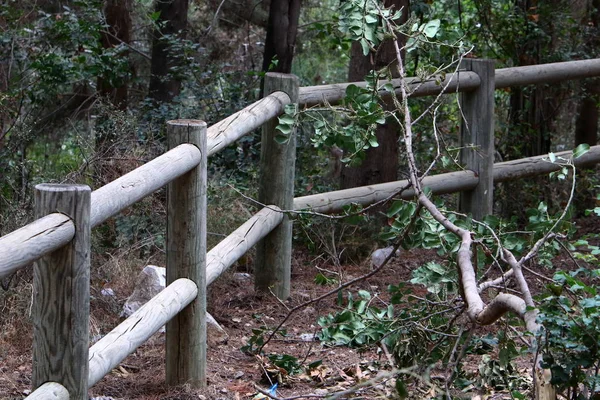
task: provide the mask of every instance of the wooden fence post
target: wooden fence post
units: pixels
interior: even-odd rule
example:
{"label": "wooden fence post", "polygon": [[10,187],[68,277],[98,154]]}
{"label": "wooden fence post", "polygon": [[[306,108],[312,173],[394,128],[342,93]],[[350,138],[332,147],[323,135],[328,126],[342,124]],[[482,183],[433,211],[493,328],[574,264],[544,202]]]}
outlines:
{"label": "wooden fence post", "polygon": [[188,306],[167,323],[166,338],[166,382],[170,385],[189,384],[196,388],[206,386],[206,221],[207,147],[206,122],[196,120],[174,120],[167,122],[168,145],[170,149],[184,143],[196,145],[200,149],[201,157],[198,166],[170,183],[167,190],[167,286],[179,278],[188,278],[198,286],[198,296]]}
{"label": "wooden fence post", "polygon": [[[264,205],[275,205],[284,210],[289,210],[293,208],[296,151],[296,142],[295,131],[290,132],[287,143],[279,144],[273,139],[280,133],[275,129],[279,123],[276,117],[263,125],[260,169],[259,200]],[[255,267],[255,286],[258,291],[268,292],[270,287],[279,299],[288,299],[290,292],[291,260],[292,250],[292,222],[286,214],[280,225],[257,244],[257,253]],[[267,73],[264,82],[264,92],[265,96],[278,91],[287,93],[292,103],[296,103],[299,95],[299,81],[297,76],[279,73]]]}
{"label": "wooden fence post", "polygon": [[493,174],[494,152],[494,102],[495,80],[494,60],[464,59],[461,65],[461,69],[475,72],[479,75],[481,83],[479,87],[472,91],[461,93],[460,100],[463,118],[461,125],[461,163],[466,168],[474,171],[478,176],[479,182],[474,190],[466,192],[461,192],[459,199],[459,207],[462,212],[471,214],[475,219],[480,220],[493,212]]}
{"label": "wooden fence post", "polygon": [[33,391],[46,382],[57,382],[67,389],[71,400],[88,400],[88,386],[89,312],[90,290],[90,207],[91,189],[85,185],[70,185],[40,184],[35,187],[36,219],[55,212],[60,212],[70,217],[75,226],[75,234],[73,240],[63,247],[39,259],[35,264],[34,268],[32,317],[34,326],[32,384]]}

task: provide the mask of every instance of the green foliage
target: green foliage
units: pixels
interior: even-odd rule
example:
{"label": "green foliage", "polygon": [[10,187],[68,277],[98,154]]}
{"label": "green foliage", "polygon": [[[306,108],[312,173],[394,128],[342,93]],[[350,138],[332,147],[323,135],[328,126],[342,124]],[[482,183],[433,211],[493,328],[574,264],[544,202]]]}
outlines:
{"label": "green foliage", "polygon": [[458,279],[456,266],[451,263],[447,266],[434,262],[429,262],[424,265],[414,270],[412,274],[413,277],[410,282],[414,284],[420,284],[427,288],[428,292],[429,292],[443,298],[449,293],[456,293],[458,286]]}
{"label": "green foliage", "polygon": [[327,117],[320,112],[314,113],[309,110],[310,116],[314,121],[314,134],[311,140],[316,147],[331,146],[335,145],[344,151],[345,156],[342,161],[346,163],[350,162],[357,163],[364,158],[364,150],[379,146],[375,133],[377,126],[386,124],[386,114],[379,100],[378,90],[380,89],[379,81],[380,77],[376,73],[372,73],[366,78],[366,87],[362,87],[352,84],[347,87],[345,96],[340,107],[335,108],[336,113]]}
{"label": "green foliage", "polygon": [[382,339],[388,332],[391,325],[394,319],[393,308],[391,305],[383,309],[380,309],[370,304],[372,300],[371,294],[361,289],[358,293],[358,298],[354,299],[351,293],[348,294],[348,303],[345,310],[339,313],[319,318],[318,324],[323,328],[319,335],[320,340],[328,344],[337,345],[362,346],[375,343]]}
{"label": "green foliage", "polygon": [[280,133],[274,139],[280,144],[286,143],[289,139],[289,136],[292,132],[298,122],[297,105],[293,104],[289,104],[284,107],[284,112],[278,119],[278,124],[276,128]]}
{"label": "green foliage", "polygon": [[314,281],[317,285],[326,286],[334,285],[338,283],[337,279],[330,278],[321,273],[319,273],[315,276]]}
{"label": "green foliage", "polygon": [[389,35],[385,20],[393,21],[400,19],[402,15],[402,10],[392,10],[383,8],[380,2],[372,0],[349,0],[341,3],[339,11],[340,15],[338,23],[339,30],[346,35],[353,41],[358,41],[365,56]]}
{"label": "green foliage", "polygon": [[[267,327],[263,325],[258,328],[252,328],[252,336],[248,340],[246,344],[239,349],[248,354],[257,354],[262,347],[265,341],[265,336],[269,331]],[[285,337],[285,331],[281,329],[280,334]]]}
{"label": "green foliage", "polygon": [[555,274],[553,280],[557,283],[549,288],[549,293],[541,299],[538,318],[544,329],[543,363],[545,368],[550,368],[552,372],[552,383],[562,390],[569,390],[574,394],[579,392],[579,385],[583,384],[587,390],[587,396],[583,397],[583,392],[572,398],[594,398],[595,394],[600,392],[600,378],[598,374],[600,367],[600,294],[598,293],[600,270],[588,270],[583,268],[570,272],[560,271]]}
{"label": "green foliage", "polygon": [[300,373],[304,370],[296,357],[286,354],[270,354],[268,357],[271,363],[279,368],[285,370],[288,375],[292,375]]}
{"label": "green foliage", "polygon": [[[377,307],[378,299],[365,290],[358,290],[356,298],[348,292],[347,303],[342,311],[318,318],[318,323],[322,328],[319,337],[322,342],[329,345],[342,345],[358,347],[375,345],[383,340],[399,367],[411,367],[417,364],[422,368],[445,358],[451,342],[445,334],[448,329],[453,330],[448,325],[448,315],[452,314],[452,309],[444,308],[441,303],[412,296],[410,290],[402,283],[388,287],[391,297],[390,304],[383,303],[383,307]],[[342,301],[341,292],[337,301]]]}

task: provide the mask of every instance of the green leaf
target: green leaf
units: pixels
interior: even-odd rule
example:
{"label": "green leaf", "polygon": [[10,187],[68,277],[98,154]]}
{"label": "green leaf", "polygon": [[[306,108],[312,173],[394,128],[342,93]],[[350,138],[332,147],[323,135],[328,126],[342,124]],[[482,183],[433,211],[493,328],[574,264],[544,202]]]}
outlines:
{"label": "green leaf", "polygon": [[347,97],[351,98],[356,96],[360,93],[360,89],[357,85],[353,84],[351,84],[347,86],[346,91],[346,97]]}
{"label": "green leaf", "polygon": [[159,11],[157,11],[150,14],[150,19],[155,22],[160,18],[161,12]]}
{"label": "green leaf", "polygon": [[377,140],[376,136],[370,136],[368,140],[371,147],[375,148],[379,146],[379,144]]}
{"label": "green leaf", "polygon": [[408,392],[405,383],[399,378],[397,378],[395,384],[395,388],[397,393],[400,398],[400,399],[404,399],[408,397]]}
{"label": "green leaf", "polygon": [[363,55],[366,56],[369,54],[370,50],[369,44],[365,38],[361,38],[360,41],[359,41],[362,48]]}
{"label": "green leaf", "polygon": [[520,400],[525,400],[526,398],[527,397],[520,392],[516,391],[512,391],[511,393],[514,398]]}
{"label": "green leaf", "polygon": [[282,133],[284,135],[289,135],[291,132],[292,131],[292,127],[289,125],[283,124],[279,124],[276,129]]}
{"label": "green leaf", "polygon": [[367,23],[376,23],[378,22],[378,18],[377,17],[373,15],[367,14],[365,17],[366,24]]}
{"label": "green leaf", "polygon": [[276,135],[274,139],[278,144],[285,144],[288,140],[288,136],[282,135]]}
{"label": "green leaf", "polygon": [[295,122],[294,117],[286,114],[285,114],[280,117],[279,118],[279,123],[282,124],[289,125],[293,125]]}
{"label": "green leaf", "polygon": [[548,154],[550,162],[554,163],[556,161],[556,157],[554,153],[553,154],[552,152]]}
{"label": "green leaf", "polygon": [[440,19],[436,19],[431,21],[427,22],[423,29],[423,33],[429,38],[433,38],[438,33],[440,26]]}
{"label": "green leaf", "polygon": [[404,204],[404,202],[397,200],[392,203],[392,205],[388,211],[386,215],[389,217],[393,217],[395,215],[401,210]]}
{"label": "green leaf", "polygon": [[590,147],[588,144],[583,143],[578,146],[577,147],[573,152],[573,158],[578,158],[582,156],[584,154],[589,151]]}

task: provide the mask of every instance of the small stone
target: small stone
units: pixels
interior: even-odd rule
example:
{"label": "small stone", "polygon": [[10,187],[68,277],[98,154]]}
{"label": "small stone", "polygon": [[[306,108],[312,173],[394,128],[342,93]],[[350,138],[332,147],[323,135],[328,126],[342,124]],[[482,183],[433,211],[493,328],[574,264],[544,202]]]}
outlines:
{"label": "small stone", "polygon": [[106,297],[115,297],[115,293],[114,293],[113,289],[109,288],[105,288],[101,290],[101,294]]}
{"label": "small stone", "polygon": [[[386,258],[392,253],[394,248],[390,246],[385,248],[375,250],[371,255],[371,269],[375,269],[382,265]],[[397,250],[393,257],[396,257],[400,255],[400,250]]]}
{"label": "small stone", "polygon": [[239,379],[244,376],[244,372],[242,371],[237,371],[234,375],[234,379]]}
{"label": "small stone", "polygon": [[207,313],[206,317],[207,325],[207,342],[209,347],[213,347],[227,343],[229,338],[228,334],[223,327],[220,326],[217,321],[213,318],[211,314]]}
{"label": "small stone", "polygon": [[311,314],[315,313],[315,309],[313,307],[309,306],[307,306],[307,308],[306,306],[302,312],[305,314]]}
{"label": "small stone", "polygon": [[315,337],[314,333],[304,333],[299,335],[299,338],[303,341],[307,342],[311,342],[316,340],[316,335]]}
{"label": "small stone", "polygon": [[121,313],[121,317],[128,317],[143,305],[150,300],[164,289],[166,285],[166,268],[152,265],[147,265],[138,275],[134,291],[129,297],[126,302]]}
{"label": "small stone", "polygon": [[251,280],[251,275],[247,273],[234,273],[233,275],[233,279],[239,282],[245,282]]}

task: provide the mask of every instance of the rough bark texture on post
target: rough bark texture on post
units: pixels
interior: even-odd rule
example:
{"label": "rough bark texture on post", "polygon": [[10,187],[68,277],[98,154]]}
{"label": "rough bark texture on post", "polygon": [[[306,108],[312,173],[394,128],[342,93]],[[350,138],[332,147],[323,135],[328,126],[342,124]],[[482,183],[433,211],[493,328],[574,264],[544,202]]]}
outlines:
{"label": "rough bark texture on post", "polygon": [[474,190],[461,193],[459,203],[461,211],[472,214],[473,218],[480,220],[492,213],[493,203],[493,172],[494,150],[494,82],[495,76],[494,61],[490,60],[464,59],[460,69],[476,72],[480,77],[481,82],[479,88],[470,92],[461,93],[461,108],[463,115],[461,127],[461,163],[465,168],[473,170],[479,177],[479,183]]}
{"label": "rough bark texture on post", "polygon": [[192,143],[200,149],[201,157],[198,166],[170,183],[167,192],[168,211],[167,226],[167,285],[180,278],[188,278],[198,286],[198,294],[195,300],[167,324],[166,341],[166,383],[172,385],[189,384],[195,387],[204,387],[206,383],[206,208],[207,155],[206,146],[206,122],[194,120],[176,120],[167,122],[167,131],[169,148],[173,148],[183,143]]}
{"label": "rough bark texture on post", "polygon": [[87,400],[88,355],[89,341],[90,259],[90,205],[91,191],[89,187],[84,185],[64,185],[42,184],[35,187],[36,209],[36,219],[51,213],[59,212],[69,216],[75,225],[75,234],[73,240],[61,248],[39,259],[34,265],[33,300],[32,316],[34,328],[32,384],[34,390],[46,382],[58,382],[67,389],[72,400]]}
{"label": "rough bark texture on post", "polygon": [[[296,146],[295,132],[290,132],[288,141],[281,145],[273,139],[279,134],[276,129],[279,119],[275,118],[263,125],[260,171],[259,201],[263,204],[273,204],[284,210],[289,210],[293,208]],[[291,260],[292,244],[292,222],[286,215],[281,224],[266,237],[258,243],[255,270],[255,281],[256,289],[263,292],[268,292],[270,288],[281,299],[286,299],[290,293]],[[267,73],[264,82],[265,95],[279,91],[287,93],[292,103],[297,103],[299,91],[299,81],[296,76],[277,73]]]}

